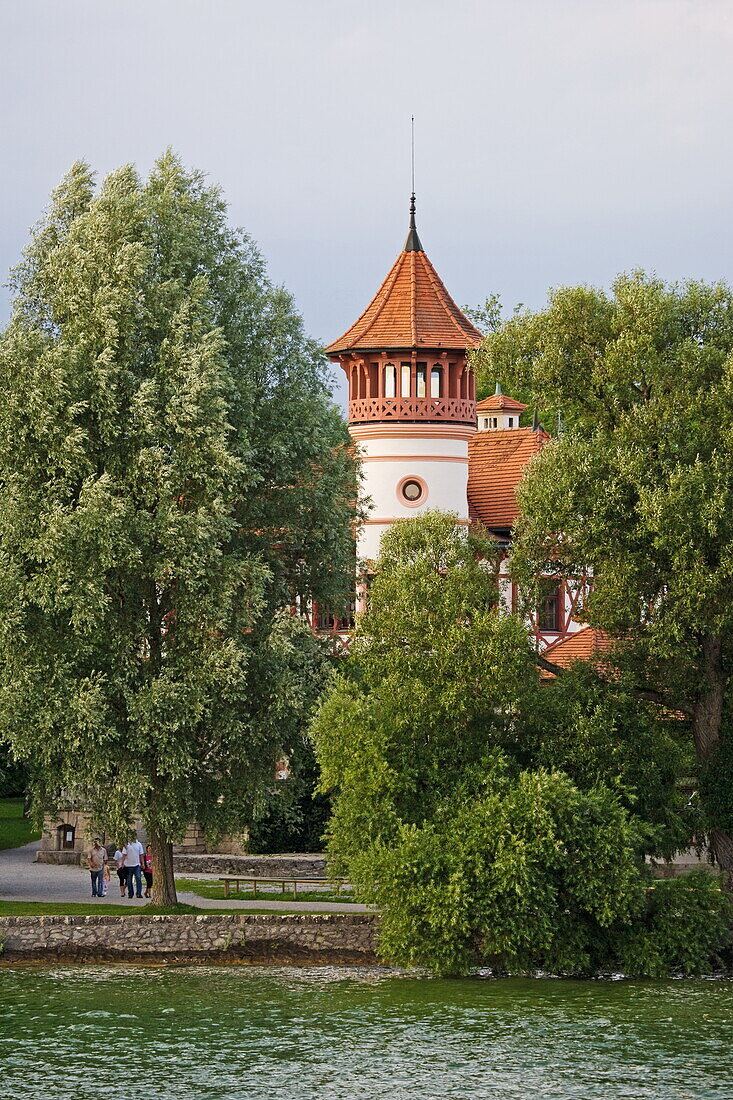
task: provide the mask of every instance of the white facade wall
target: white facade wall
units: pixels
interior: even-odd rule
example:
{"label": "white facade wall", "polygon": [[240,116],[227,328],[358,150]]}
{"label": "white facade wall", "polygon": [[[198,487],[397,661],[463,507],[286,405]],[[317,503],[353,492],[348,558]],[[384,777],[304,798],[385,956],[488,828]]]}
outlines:
{"label": "white facade wall", "polygon": [[[453,425],[431,425],[419,426],[396,424],[375,426],[352,425],[350,431],[359,448],[363,464],[364,491],[371,502],[371,510],[361,532],[358,553],[362,559],[372,560],[378,557],[382,534],[396,520],[413,518],[426,510],[452,511],[467,521],[468,441],[475,429]],[[423,495],[416,504],[410,504],[401,493],[401,484],[413,478],[424,487]]]}

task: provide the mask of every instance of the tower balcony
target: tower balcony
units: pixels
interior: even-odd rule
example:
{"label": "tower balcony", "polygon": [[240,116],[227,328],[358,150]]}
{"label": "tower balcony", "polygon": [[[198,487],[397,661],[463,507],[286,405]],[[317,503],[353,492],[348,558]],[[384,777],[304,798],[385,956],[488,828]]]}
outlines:
{"label": "tower balcony", "polygon": [[351,399],[348,404],[348,419],[351,424],[382,422],[451,422],[475,426],[476,418],[475,400],[470,398],[424,397],[371,397]]}

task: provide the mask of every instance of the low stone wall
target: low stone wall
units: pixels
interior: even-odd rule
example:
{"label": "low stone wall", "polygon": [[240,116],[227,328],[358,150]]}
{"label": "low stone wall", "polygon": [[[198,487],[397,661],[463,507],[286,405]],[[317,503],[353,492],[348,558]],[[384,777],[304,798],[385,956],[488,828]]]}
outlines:
{"label": "low stone wall", "polygon": [[79,962],[200,963],[239,963],[287,965],[376,965],[377,914],[321,913],[285,914],[211,914],[201,915],[149,916],[14,916],[0,917],[1,962],[74,960]]}
{"label": "low stone wall", "polygon": [[81,865],[85,858],[84,852],[55,850],[44,850],[40,849],[36,854],[35,862],[39,863],[55,865]]}
{"label": "low stone wall", "polygon": [[260,855],[192,854],[173,854],[174,871],[178,874],[201,873],[214,875],[237,874],[267,877],[324,877],[326,873],[326,861],[324,856],[319,854]]}
{"label": "low stone wall", "polygon": [[[174,870],[178,874],[200,873],[215,876],[229,874],[245,874],[266,877],[326,877],[326,858],[321,854],[258,855],[173,853]],[[36,863],[85,865],[85,852],[39,850],[36,855]]]}

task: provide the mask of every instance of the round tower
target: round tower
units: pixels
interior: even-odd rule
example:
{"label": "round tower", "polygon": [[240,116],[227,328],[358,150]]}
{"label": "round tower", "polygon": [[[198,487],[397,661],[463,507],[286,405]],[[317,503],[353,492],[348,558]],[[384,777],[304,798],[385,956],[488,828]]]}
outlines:
{"label": "round tower", "polygon": [[468,443],[476,430],[475,379],[466,362],[467,350],[481,343],[482,336],[455,304],[423,249],[415,226],[415,195],[411,195],[410,226],[405,245],[371,303],[345,334],[326,349],[330,359],[340,364],[346,373],[349,389],[348,418],[350,434],[359,446],[364,466],[365,490],[373,506],[360,536],[359,556],[370,561],[377,557],[382,533],[396,520],[410,518],[428,508],[455,512],[467,522]]}

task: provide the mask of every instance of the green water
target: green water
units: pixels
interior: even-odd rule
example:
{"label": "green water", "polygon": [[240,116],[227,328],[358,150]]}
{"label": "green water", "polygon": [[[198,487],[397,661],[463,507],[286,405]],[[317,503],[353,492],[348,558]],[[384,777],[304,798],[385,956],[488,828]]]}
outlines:
{"label": "green water", "polygon": [[4,1100],[98,1100],[253,1098],[344,1100],[476,1097],[509,1100],[540,1097],[596,1099],[733,1098],[733,983],[726,981],[632,982],[572,982],[556,980],[430,980],[377,969],[71,967],[53,970],[36,968],[0,969],[0,1097]]}

